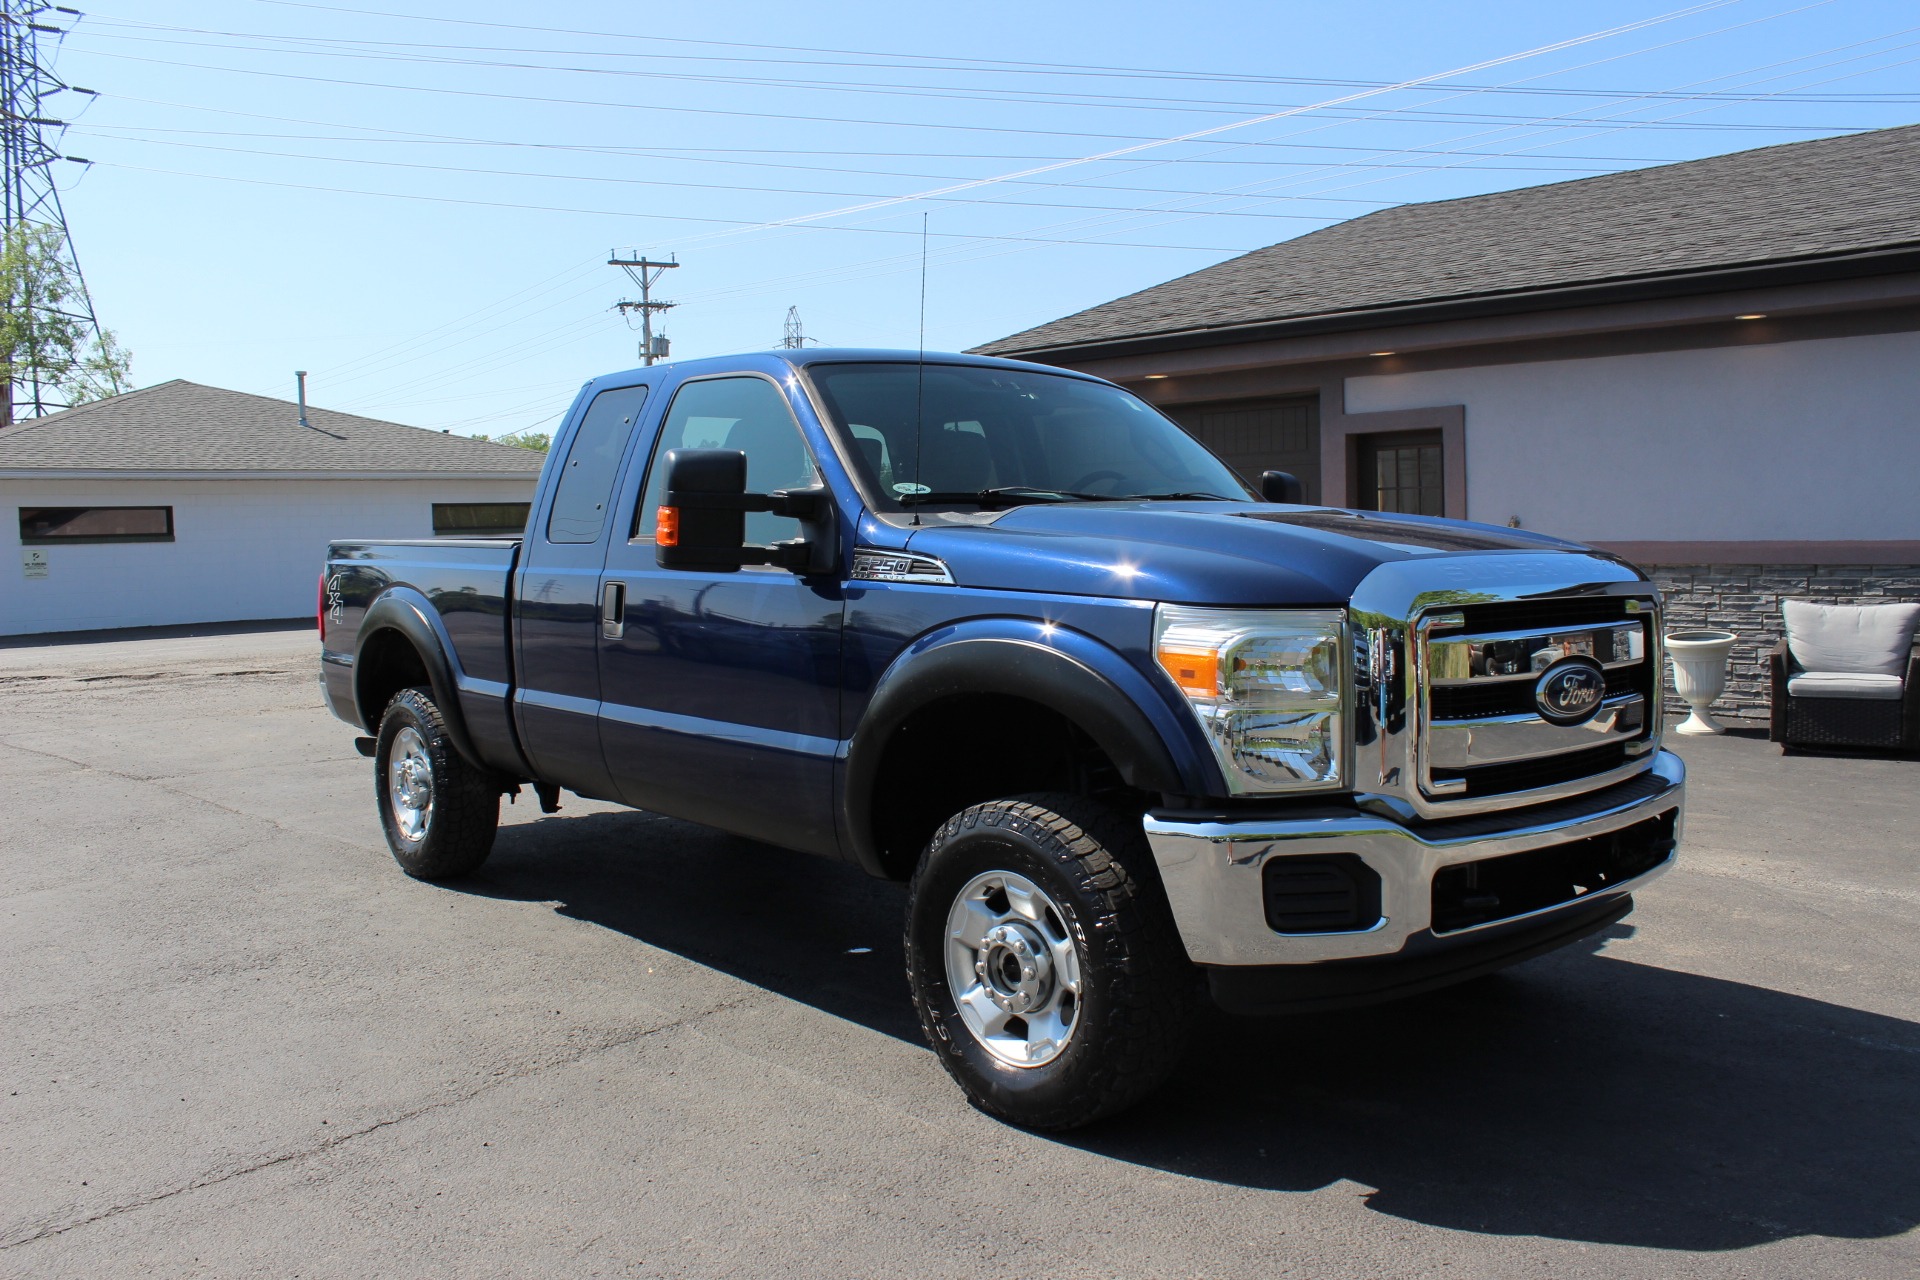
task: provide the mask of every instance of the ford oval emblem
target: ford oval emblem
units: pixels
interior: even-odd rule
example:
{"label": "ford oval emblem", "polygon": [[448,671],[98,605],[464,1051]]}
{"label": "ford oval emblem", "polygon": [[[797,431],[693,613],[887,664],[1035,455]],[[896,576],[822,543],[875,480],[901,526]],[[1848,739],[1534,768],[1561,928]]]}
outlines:
{"label": "ford oval emblem", "polygon": [[1559,725],[1579,724],[1592,717],[1600,708],[1605,692],[1605,676],[1601,666],[1589,659],[1577,657],[1566,659],[1547,668],[1535,684],[1535,702],[1541,716],[1550,722]]}

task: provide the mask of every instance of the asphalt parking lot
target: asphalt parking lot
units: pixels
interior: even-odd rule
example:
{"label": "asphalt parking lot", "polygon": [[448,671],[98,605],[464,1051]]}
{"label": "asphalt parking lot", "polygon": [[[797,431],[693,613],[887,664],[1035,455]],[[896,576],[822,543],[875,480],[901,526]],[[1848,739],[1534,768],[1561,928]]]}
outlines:
{"label": "asphalt parking lot", "polygon": [[1755,739],[1675,740],[1694,771],[1684,862],[1602,939],[1455,990],[1388,1007],[1272,1023],[1209,1021],[1174,1085],[1139,1110],[1065,1139],[1015,1131],[970,1110],[917,1039],[901,974],[896,886],[655,816],[574,800],[549,818],[523,797],[480,876],[445,887],[408,881],[384,852],[367,764],[317,702],[313,635],[297,632],[0,650],[0,764],[5,927],[0,932],[0,1274],[11,1276],[1550,1276],[1903,1277],[1920,1268],[1920,761],[1782,757]]}

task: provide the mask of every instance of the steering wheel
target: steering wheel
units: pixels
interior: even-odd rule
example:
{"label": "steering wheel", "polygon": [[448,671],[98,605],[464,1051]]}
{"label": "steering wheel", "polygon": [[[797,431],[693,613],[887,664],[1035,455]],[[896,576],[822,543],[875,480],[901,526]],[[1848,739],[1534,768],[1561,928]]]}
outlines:
{"label": "steering wheel", "polygon": [[1112,470],[1097,470],[1087,474],[1068,487],[1075,491],[1087,491],[1092,485],[1105,481],[1125,481],[1125,474]]}

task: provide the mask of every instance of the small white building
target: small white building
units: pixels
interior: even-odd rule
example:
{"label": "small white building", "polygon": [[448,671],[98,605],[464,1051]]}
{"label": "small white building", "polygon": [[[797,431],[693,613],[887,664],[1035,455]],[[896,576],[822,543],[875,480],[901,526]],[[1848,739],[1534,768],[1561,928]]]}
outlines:
{"label": "small white building", "polygon": [[0,573],[0,635],[312,617],[326,544],[341,538],[410,538],[515,533],[522,529],[544,455],[490,442],[313,408],[302,426],[294,403],[177,380],[0,429],[0,541],[9,562]]}

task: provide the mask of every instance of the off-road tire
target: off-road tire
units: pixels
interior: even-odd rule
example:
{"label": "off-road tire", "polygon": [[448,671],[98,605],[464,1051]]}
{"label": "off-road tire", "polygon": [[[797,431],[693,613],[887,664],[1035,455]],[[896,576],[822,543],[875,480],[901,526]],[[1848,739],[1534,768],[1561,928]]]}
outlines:
{"label": "off-road tire", "polygon": [[[478,869],[490,854],[498,826],[499,794],[479,769],[464,758],[453,745],[429,688],[413,687],[397,693],[386,706],[380,722],[374,757],[375,789],[383,830],[394,858],[408,875],[427,881],[466,875]],[[410,839],[401,826],[392,792],[390,765],[396,739],[409,728],[421,739],[431,776],[432,810],[418,839]]]}
{"label": "off-road tire", "polygon": [[[1056,1130],[1079,1127],[1135,1104],[1163,1083],[1185,1052],[1188,1028],[1201,1001],[1196,971],[1185,955],[1137,816],[1122,814],[1086,797],[1069,794],[1036,794],[975,805],[948,820],[926,846],[911,884],[904,942],[910,988],[924,1034],[942,1064],[976,1107],[1025,1128]],[[946,961],[950,910],[957,896],[976,876],[993,871],[1013,872],[1040,887],[1058,905],[1077,952],[1082,994],[1066,1049],[1043,1066],[1011,1065],[989,1051],[962,1020]]]}

